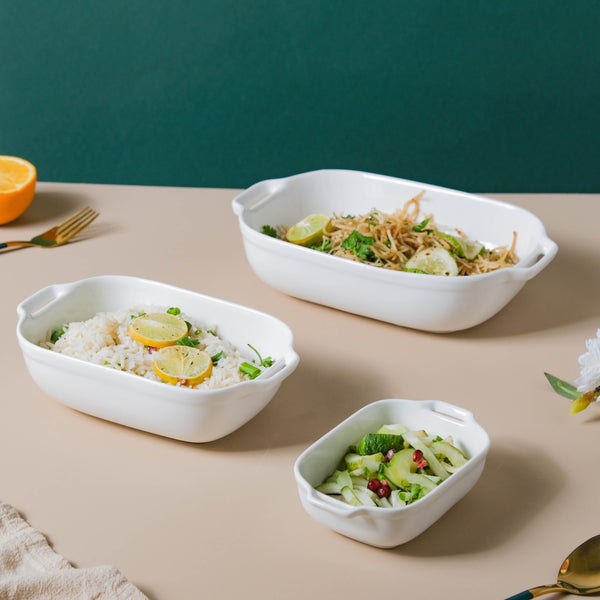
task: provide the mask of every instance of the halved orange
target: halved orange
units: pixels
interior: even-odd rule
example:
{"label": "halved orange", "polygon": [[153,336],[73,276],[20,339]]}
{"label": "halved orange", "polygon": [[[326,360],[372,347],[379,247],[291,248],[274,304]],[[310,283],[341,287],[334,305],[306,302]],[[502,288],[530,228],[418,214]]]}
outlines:
{"label": "halved orange", "polygon": [[153,368],[156,374],[162,379],[168,383],[186,385],[190,386],[198,384],[211,375],[213,366],[212,358],[209,354],[194,347],[179,345],[175,345],[163,348],[158,352],[153,363]]}
{"label": "halved orange", "polygon": [[182,317],[168,313],[147,313],[133,319],[130,324],[129,331],[132,337],[145,345],[159,348],[163,348],[174,344],[188,334],[188,325]]}
{"label": "halved orange", "polygon": [[0,156],[0,225],[13,221],[25,212],[34,197],[37,178],[36,168],[26,160],[11,156]]}

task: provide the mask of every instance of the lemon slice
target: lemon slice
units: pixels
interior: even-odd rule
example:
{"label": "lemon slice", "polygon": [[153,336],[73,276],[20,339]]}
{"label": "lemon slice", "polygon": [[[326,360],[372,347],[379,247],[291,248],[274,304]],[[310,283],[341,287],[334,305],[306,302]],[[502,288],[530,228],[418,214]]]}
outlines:
{"label": "lemon slice", "polygon": [[309,246],[317,244],[321,241],[324,231],[328,231],[331,219],[327,215],[319,214],[311,214],[291,227],[286,233],[286,239],[292,243],[304,246]]}
{"label": "lemon slice", "polygon": [[405,265],[406,270],[415,270],[418,272],[435,275],[452,276],[458,275],[458,267],[456,261],[448,251],[439,247],[437,248],[426,248],[416,253]]}
{"label": "lemon slice", "polygon": [[174,315],[167,313],[147,313],[132,320],[129,327],[129,331],[133,338],[145,345],[161,348],[172,345],[187,335],[188,331],[188,327],[184,319],[180,316]]}
{"label": "lemon slice", "polygon": [[155,372],[160,378],[169,383],[175,384],[179,383],[183,385],[196,385],[211,375],[213,366],[211,356],[206,352],[193,347],[178,345],[174,345],[162,348],[158,353],[153,363],[153,368]]}

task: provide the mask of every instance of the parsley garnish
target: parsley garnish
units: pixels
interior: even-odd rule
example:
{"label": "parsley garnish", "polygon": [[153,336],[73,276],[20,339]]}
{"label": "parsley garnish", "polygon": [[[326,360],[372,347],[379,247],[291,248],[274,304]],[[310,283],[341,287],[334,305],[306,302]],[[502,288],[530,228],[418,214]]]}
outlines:
{"label": "parsley garnish", "polygon": [[418,232],[433,233],[433,229],[426,229],[426,227],[430,220],[430,218],[425,218],[422,222],[418,224],[413,226],[412,229],[413,231]]}
{"label": "parsley garnish", "polygon": [[219,352],[211,357],[213,364],[215,364],[224,356],[224,352],[222,351]]}
{"label": "parsley garnish", "polygon": [[169,314],[175,315],[179,315],[181,311],[179,308],[175,307],[168,308],[166,312]]}
{"label": "parsley garnish", "polygon": [[318,244],[311,246],[311,249],[323,252],[328,253],[330,252],[332,247],[329,239],[323,239],[321,243],[322,244]]}
{"label": "parsley garnish", "polygon": [[240,364],[239,370],[243,373],[247,374],[252,379],[254,379],[260,375],[261,371],[259,368],[246,362]]}
{"label": "parsley garnish", "polygon": [[259,365],[263,367],[269,367],[273,365],[274,361],[271,357],[266,357],[263,359],[260,354],[252,345],[248,344],[248,345],[257,355],[259,359]]}
{"label": "parsley garnish", "polygon": [[51,342],[56,343],[61,336],[64,335],[66,329],[67,328],[63,327],[61,328],[53,331],[51,335]]}
{"label": "parsley garnish", "polygon": [[179,345],[193,347],[197,346],[199,344],[199,340],[190,338],[189,336],[186,336],[176,342],[175,341],[175,345]]}
{"label": "parsley garnish", "polygon": [[371,248],[375,241],[373,237],[366,236],[355,230],[342,242],[341,247],[352,252],[358,257],[364,260],[373,260],[376,256]]}
{"label": "parsley garnish", "polygon": [[277,234],[276,229],[269,225],[263,225],[262,229],[262,233],[271,237],[278,238]]}

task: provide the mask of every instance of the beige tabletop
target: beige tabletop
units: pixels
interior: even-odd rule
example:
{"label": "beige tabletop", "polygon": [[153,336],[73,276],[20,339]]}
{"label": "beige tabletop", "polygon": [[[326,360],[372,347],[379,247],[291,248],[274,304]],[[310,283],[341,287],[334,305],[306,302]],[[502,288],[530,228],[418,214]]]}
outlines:
{"label": "beige tabletop", "polygon": [[[0,499],[13,505],[49,539],[55,550],[77,566],[115,565],[152,600],[211,598],[280,599],[393,597],[500,600],[533,586],[554,582],[564,556],[587,537],[600,533],[599,412],[595,405],[579,415],[569,416],[569,401],[553,393],[543,375],[545,370],[571,381],[579,374],[577,360],[600,325],[600,245],[596,234],[600,220],[600,195],[495,195],[537,213],[560,248],[556,259],[498,315],[474,329],[452,334],[433,334],[410,330],[305,302],[271,289],[254,275],[246,260],[231,202],[237,190],[40,183],[33,204],[22,218],[0,228],[0,241],[32,237],[87,204],[102,215],[74,242],[54,250],[29,249],[3,252],[0,322],[4,337],[0,375]],[[300,364],[267,407],[245,426],[219,441],[203,444],[183,443],[114,424],[71,410],[42,393],[27,373],[15,334],[17,304],[43,286],[104,274],[135,275],[175,285],[268,312],[286,322],[294,332]],[[301,507],[293,475],[294,460],[313,441],[362,406],[385,397],[444,400],[470,409],[492,438],[484,474],[471,492],[426,532],[403,546],[385,551],[346,538],[313,521]]]}

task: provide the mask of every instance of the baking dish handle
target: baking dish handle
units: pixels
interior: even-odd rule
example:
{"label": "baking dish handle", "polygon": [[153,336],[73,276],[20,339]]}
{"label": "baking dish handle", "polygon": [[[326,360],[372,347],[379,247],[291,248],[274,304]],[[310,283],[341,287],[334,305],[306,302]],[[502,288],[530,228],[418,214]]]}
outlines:
{"label": "baking dish handle", "polygon": [[546,237],[542,240],[540,252],[540,257],[537,262],[530,267],[510,269],[507,269],[506,272],[513,276],[514,279],[524,280],[526,281],[531,279],[541,272],[554,258],[556,255],[558,250],[558,246],[554,241]]}
{"label": "baking dish handle", "polygon": [[17,313],[19,317],[24,318],[33,316],[43,308],[59,299],[67,293],[68,286],[58,284],[45,287],[39,290],[19,304],[17,308]]}
{"label": "baking dish handle", "polygon": [[351,506],[340,501],[331,499],[327,502],[321,499],[318,492],[311,487],[307,490],[306,499],[310,504],[322,510],[349,518],[357,517],[365,513],[367,507],[357,507]]}
{"label": "baking dish handle", "polygon": [[254,210],[268,202],[272,194],[281,187],[282,179],[273,179],[259,182],[246,189],[233,199],[232,204],[233,211],[238,217],[242,215],[244,211],[249,211]]}

